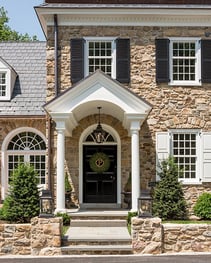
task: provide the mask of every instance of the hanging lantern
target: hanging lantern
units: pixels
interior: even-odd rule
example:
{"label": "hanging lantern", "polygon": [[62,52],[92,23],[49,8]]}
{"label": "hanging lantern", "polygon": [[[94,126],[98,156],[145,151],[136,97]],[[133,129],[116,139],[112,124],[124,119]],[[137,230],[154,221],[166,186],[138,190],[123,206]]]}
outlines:
{"label": "hanging lantern", "polygon": [[100,122],[100,111],[101,107],[97,107],[99,112],[98,115],[99,115],[98,124],[96,128],[92,133],[93,136],[96,143],[103,143],[105,140],[106,131],[104,130],[103,129]]}

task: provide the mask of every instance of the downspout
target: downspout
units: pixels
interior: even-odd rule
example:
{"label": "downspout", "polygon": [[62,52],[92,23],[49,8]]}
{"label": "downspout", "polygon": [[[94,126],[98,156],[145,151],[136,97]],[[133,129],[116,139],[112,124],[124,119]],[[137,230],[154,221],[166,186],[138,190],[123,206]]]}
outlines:
{"label": "downspout", "polygon": [[[54,62],[55,66],[54,67],[55,81],[55,85],[54,89],[55,93],[54,97],[57,97],[58,95],[58,25],[57,16],[58,15],[54,14]],[[54,194],[53,195],[54,188],[52,184],[51,171],[51,151],[52,153],[51,146],[51,129],[52,119],[49,115],[48,118],[48,188],[50,191],[52,195],[53,198]]]}
{"label": "downspout", "polygon": [[58,95],[58,23],[57,16],[58,15],[54,14],[54,46],[55,58],[54,56],[55,62],[54,60],[55,64],[54,70],[55,76],[55,97],[59,96]]}

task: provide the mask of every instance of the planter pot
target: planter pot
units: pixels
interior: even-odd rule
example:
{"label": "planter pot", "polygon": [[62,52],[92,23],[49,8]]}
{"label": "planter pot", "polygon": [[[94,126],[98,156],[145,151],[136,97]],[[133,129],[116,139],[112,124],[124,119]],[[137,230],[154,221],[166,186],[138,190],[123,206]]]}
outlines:
{"label": "planter pot", "polygon": [[122,192],[121,194],[125,195],[124,196],[124,201],[127,205],[127,209],[131,209],[131,192]]}

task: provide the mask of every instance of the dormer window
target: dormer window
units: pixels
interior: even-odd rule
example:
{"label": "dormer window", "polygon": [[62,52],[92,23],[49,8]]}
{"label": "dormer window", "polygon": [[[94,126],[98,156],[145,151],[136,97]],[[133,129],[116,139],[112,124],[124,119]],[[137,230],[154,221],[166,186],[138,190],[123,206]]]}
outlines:
{"label": "dormer window", "polygon": [[4,60],[0,57],[0,100],[3,101],[10,100],[11,98],[14,87],[17,74],[13,68]]}
{"label": "dormer window", "polygon": [[2,73],[4,72],[0,73],[0,97],[5,97],[6,95],[6,73]]}

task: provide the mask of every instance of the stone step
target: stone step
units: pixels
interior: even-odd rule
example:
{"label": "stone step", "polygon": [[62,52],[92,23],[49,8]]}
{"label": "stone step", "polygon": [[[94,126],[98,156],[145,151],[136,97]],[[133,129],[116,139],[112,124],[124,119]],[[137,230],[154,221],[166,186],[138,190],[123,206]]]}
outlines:
{"label": "stone step", "polygon": [[81,219],[92,220],[116,220],[125,220],[127,219],[128,211],[129,210],[111,210],[107,211],[103,210],[78,210],[80,211],[72,212],[68,212],[69,216],[70,214],[71,219],[78,219],[83,220]]}
{"label": "stone step", "polygon": [[83,254],[92,255],[105,255],[128,254],[132,254],[132,249],[131,245],[110,245],[106,244],[108,245],[81,245],[65,246],[61,247],[62,255],[79,255]]}
{"label": "stone step", "polygon": [[101,245],[131,245],[131,239],[127,238],[117,239],[105,239],[101,238],[97,240],[94,238],[80,239],[74,238],[70,239],[66,237],[63,237],[62,240],[62,245],[67,247],[68,246],[74,246],[78,245],[91,246],[96,245],[94,246]]}
{"label": "stone step", "polygon": [[112,219],[114,220],[106,219],[72,219],[70,224],[72,228],[73,227],[127,227],[127,223],[125,219]]}

